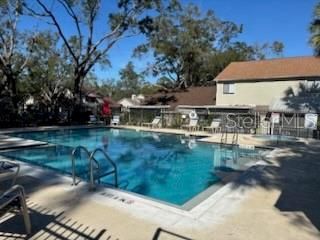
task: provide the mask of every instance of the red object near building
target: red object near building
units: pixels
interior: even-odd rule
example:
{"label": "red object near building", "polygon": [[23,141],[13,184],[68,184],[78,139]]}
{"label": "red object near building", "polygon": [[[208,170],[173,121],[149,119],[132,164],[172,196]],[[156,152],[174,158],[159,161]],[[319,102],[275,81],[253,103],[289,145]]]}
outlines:
{"label": "red object near building", "polygon": [[102,108],[102,114],[104,117],[111,116],[111,114],[112,114],[110,105],[109,100],[108,102],[105,98],[104,101]]}

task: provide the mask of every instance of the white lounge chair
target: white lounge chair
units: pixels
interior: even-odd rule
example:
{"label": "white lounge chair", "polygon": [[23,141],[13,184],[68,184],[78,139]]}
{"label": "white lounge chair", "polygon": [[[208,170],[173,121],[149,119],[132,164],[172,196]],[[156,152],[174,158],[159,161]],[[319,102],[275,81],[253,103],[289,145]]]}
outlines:
{"label": "white lounge chair", "polygon": [[151,123],[142,123],[142,126],[145,126],[153,128],[158,127],[159,127],[159,125],[161,121],[161,117],[160,116],[156,116],[158,117],[155,117]]}
{"label": "white lounge chair", "polygon": [[6,191],[0,192],[0,217],[4,215],[8,212],[12,212],[14,210],[18,209],[23,217],[25,225],[26,233],[29,234],[31,233],[31,224],[26,203],[24,190],[22,186],[18,185],[14,185],[20,170],[20,165],[11,161],[5,160],[0,160],[0,181],[4,181],[12,179],[11,183]]}
{"label": "white lounge chair", "polygon": [[192,119],[190,119],[189,124],[185,125],[182,125],[181,128],[183,129],[187,129],[189,131],[194,131],[198,130],[198,119],[196,118]]}
{"label": "white lounge chair", "polygon": [[12,179],[10,187],[11,185],[12,187],[15,183],[20,170],[20,165],[11,161],[5,160],[0,160],[0,181],[5,181],[11,179]]}
{"label": "white lounge chair", "polygon": [[95,115],[90,115],[89,118],[88,124],[103,124],[103,121],[98,120]]}
{"label": "white lounge chair", "polygon": [[91,115],[90,114],[88,123],[91,124],[95,123],[97,120],[95,115]]}
{"label": "white lounge chair", "polygon": [[6,191],[1,194],[0,195],[0,216],[2,216],[8,212],[12,212],[14,210],[18,209],[23,217],[26,231],[27,235],[31,233],[31,224],[26,202],[25,197],[25,195],[23,187],[19,185],[14,185]]}
{"label": "white lounge chair", "polygon": [[213,119],[210,125],[210,126],[203,127],[203,130],[206,131],[212,132],[213,133],[222,131],[221,130],[221,121],[218,119]]}
{"label": "white lounge chair", "polygon": [[112,119],[111,120],[110,125],[116,126],[120,124],[120,116],[118,115],[114,115]]}

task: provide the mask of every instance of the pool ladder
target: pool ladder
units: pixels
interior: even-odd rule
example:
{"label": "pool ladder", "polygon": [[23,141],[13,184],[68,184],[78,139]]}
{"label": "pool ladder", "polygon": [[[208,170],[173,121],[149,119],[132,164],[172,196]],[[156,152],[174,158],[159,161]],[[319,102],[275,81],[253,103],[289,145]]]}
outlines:
{"label": "pool ladder", "polygon": [[222,145],[227,144],[228,134],[228,132],[227,131],[223,131],[221,136],[220,143]]}
{"label": "pool ladder", "polygon": [[238,145],[238,140],[239,136],[238,138],[239,134],[238,129],[234,129],[232,140],[232,144],[233,146]]}
{"label": "pool ladder", "polygon": [[[89,178],[90,182],[89,189],[94,191],[95,187],[96,179],[100,184],[100,179],[103,177],[114,174],[114,182],[113,186],[117,188],[118,186],[118,173],[117,166],[115,163],[109,156],[105,151],[100,148],[95,149],[94,151],[90,153],[87,148],[86,148],[82,146],[77,146],[77,147],[73,149],[71,156],[72,164],[72,174],[73,184],[71,185],[77,185],[76,178],[76,156],[75,156],[78,151],[80,152],[83,151],[85,152],[88,158],[89,164]],[[96,160],[95,156],[98,152],[102,153],[105,159],[112,167],[112,169],[103,173],[101,173],[101,167],[100,163]],[[95,176],[96,171],[98,174],[98,176]]]}
{"label": "pool ladder", "polygon": [[[232,140],[231,145],[234,146],[238,145],[238,130],[235,128],[232,134]],[[221,136],[220,143],[222,145],[227,145],[228,143],[228,131],[226,130],[227,131],[223,131]]]}

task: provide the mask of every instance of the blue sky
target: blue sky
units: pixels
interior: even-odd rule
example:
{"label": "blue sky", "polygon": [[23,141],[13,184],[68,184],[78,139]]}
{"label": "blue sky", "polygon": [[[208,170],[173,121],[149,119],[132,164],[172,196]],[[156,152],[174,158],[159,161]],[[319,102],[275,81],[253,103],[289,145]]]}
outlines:
{"label": "blue sky", "polygon": [[[284,56],[286,57],[312,55],[312,49],[308,43],[309,37],[308,27],[312,19],[313,9],[317,2],[316,0],[185,0],[184,3],[192,2],[198,5],[202,11],[206,11],[212,9],[219,18],[232,21],[238,24],[243,24],[244,28],[244,32],[238,38],[249,43],[257,43],[272,42],[276,40],[282,41],[285,45]],[[126,40],[119,44],[109,53],[112,61],[112,69],[108,69],[101,72],[99,70],[99,75],[104,78],[113,77],[117,78],[119,69],[125,66],[128,61],[131,60],[131,52],[135,45],[139,43],[139,38]],[[138,70],[143,70],[146,62],[142,60],[133,60]]]}
{"label": "blue sky", "polygon": [[[308,27],[312,19],[313,10],[318,0],[183,0],[183,3],[193,3],[199,6],[202,11],[213,10],[220,19],[232,21],[238,24],[243,24],[244,28],[244,32],[239,36],[239,40],[245,41],[248,43],[259,43],[272,42],[276,40],[283,42],[285,46],[284,55],[286,57],[312,55],[312,49],[308,43],[309,37]],[[108,53],[113,67],[105,69],[96,68],[96,73],[101,80],[111,78],[117,79],[119,70],[125,66],[129,60],[133,61],[137,71],[142,71],[150,58],[146,57],[142,59],[132,59],[132,51],[137,45],[143,41],[143,36],[123,40],[114,46],[114,48]],[[109,4],[115,4],[115,0],[104,1],[102,8],[112,12],[113,6]],[[30,27],[30,22],[27,20],[21,24],[26,28]],[[101,17],[98,24],[105,25],[105,18]],[[64,21],[63,28],[68,29],[68,22]],[[154,81],[152,77],[147,80]],[[102,25],[101,31],[104,29]],[[42,25],[38,23],[37,26]]]}

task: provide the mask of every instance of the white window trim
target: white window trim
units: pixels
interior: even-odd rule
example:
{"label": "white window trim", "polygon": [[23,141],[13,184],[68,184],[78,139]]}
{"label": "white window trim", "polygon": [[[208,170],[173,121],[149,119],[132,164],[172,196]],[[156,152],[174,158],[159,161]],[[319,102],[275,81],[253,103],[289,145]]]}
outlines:
{"label": "white window trim", "polygon": [[[223,93],[224,95],[235,94],[235,84],[233,83],[223,83]],[[228,85],[228,91],[225,91],[225,86]]]}

